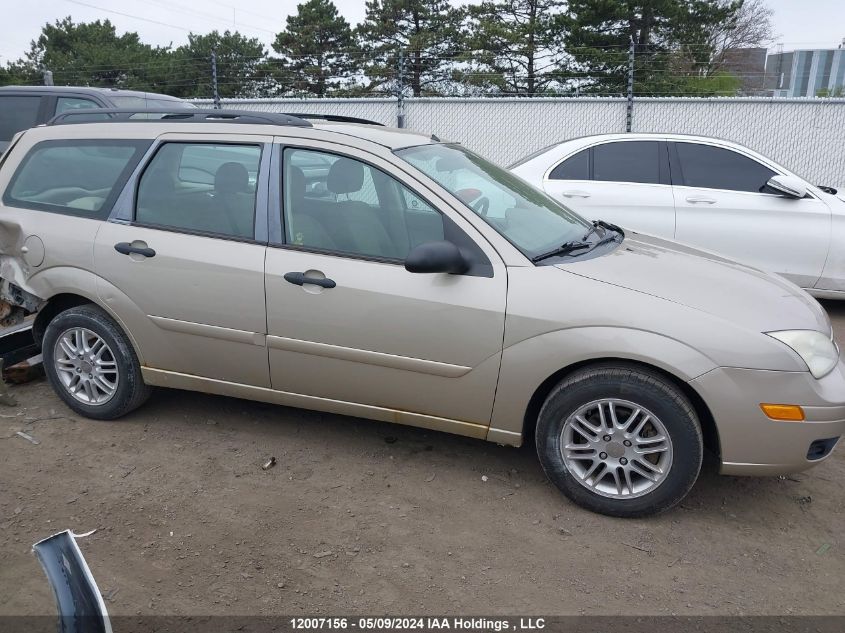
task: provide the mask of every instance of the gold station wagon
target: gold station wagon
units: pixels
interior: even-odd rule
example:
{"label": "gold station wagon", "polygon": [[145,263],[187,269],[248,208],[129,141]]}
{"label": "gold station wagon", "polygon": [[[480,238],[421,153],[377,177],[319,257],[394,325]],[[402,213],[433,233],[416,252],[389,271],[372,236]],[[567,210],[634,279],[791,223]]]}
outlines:
{"label": "gold station wagon", "polygon": [[516,446],[531,436],[547,475],[570,499],[593,510],[617,516],[641,516],[670,508],[685,496],[698,476],[705,445],[718,455],[724,474],[768,475],[806,469],[827,457],[845,430],[845,373],[827,316],[816,301],[786,280],[691,248],[578,216],[524,181],[462,147],[428,136],[345,119],[201,110],[138,115],[122,110],[98,110],[99,122],[71,112],[16,137],[0,165],[0,299],[8,320],[36,313],[33,328],[51,385],[70,408],[89,418],[114,419],[143,404],[153,386],[201,391],[418,426]]}

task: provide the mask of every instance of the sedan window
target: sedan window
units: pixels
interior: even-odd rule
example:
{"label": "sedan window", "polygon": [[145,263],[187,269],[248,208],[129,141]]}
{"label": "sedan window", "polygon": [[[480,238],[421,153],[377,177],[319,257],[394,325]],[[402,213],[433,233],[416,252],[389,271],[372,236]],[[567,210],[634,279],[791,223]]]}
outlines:
{"label": "sedan window", "polygon": [[550,173],[549,178],[553,180],[590,180],[590,149],[586,149],[581,151],[557,165]]}
{"label": "sedan window", "polygon": [[675,144],[676,154],[680,162],[680,179],[676,177],[676,170],[673,169],[673,183],[691,187],[707,188],[759,193],[767,181],[777,173],[754,160],[731,150],[703,144],[680,142]]}
{"label": "sedan window", "polygon": [[660,184],[660,165],[659,154],[660,144],[655,141],[626,141],[599,145],[593,148],[593,179],[597,181],[656,184]]}

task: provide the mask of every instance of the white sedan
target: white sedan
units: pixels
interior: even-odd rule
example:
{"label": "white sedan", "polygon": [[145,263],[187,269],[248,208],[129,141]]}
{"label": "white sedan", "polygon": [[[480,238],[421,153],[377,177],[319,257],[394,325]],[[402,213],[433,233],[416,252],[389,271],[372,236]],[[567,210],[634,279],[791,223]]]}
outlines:
{"label": "white sedan", "polygon": [[587,218],[604,220],[635,230],[693,245],[764,270],[779,273],[817,297],[845,299],[845,196],[831,187],[814,186],[778,164],[749,149],[727,141],[704,137],[663,134],[611,134],[578,138],[553,145],[527,157],[510,167],[512,171]]}

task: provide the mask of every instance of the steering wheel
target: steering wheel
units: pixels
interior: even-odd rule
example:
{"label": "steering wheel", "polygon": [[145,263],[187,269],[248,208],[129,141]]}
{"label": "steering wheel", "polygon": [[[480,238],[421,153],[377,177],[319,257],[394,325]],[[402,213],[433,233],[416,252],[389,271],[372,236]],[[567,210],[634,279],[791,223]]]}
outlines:
{"label": "steering wheel", "polygon": [[482,196],[472,204],[472,208],[477,212],[483,217],[487,217],[489,209],[490,203],[489,198]]}

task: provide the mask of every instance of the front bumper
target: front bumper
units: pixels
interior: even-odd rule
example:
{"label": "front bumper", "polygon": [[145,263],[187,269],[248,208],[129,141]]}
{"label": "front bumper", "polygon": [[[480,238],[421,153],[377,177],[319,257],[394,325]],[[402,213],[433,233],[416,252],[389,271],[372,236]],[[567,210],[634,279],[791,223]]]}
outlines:
{"label": "front bumper", "polygon": [[[713,415],[719,436],[722,473],[732,475],[775,475],[802,471],[823,461],[832,453],[828,450],[822,458],[811,459],[807,456],[814,442],[842,437],[845,433],[845,362],[841,361],[831,373],[818,380],[808,372],[769,371],[733,368],[715,368],[688,383],[704,400]],[[801,405],[806,419],[800,422],[775,421],[767,417],[760,408],[760,403]]]}

